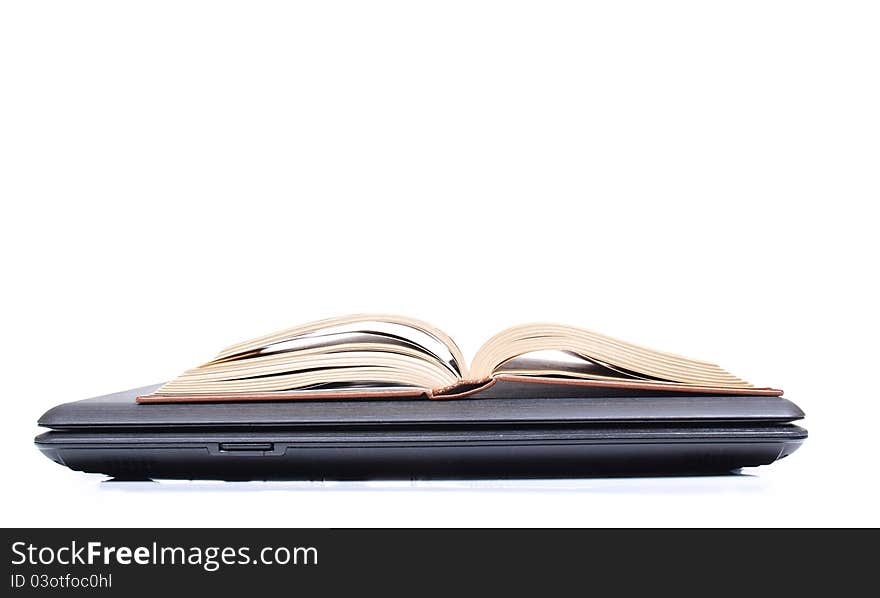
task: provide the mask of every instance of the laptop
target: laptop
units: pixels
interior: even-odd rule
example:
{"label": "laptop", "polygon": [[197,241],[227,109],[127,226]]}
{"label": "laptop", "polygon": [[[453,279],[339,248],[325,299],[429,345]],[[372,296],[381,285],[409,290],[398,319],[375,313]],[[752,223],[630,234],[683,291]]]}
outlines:
{"label": "laptop", "polygon": [[603,391],[586,397],[555,393],[550,386],[544,396],[506,396],[502,390],[475,398],[436,400],[395,398],[233,402],[139,403],[136,398],[156,392],[158,385],[58,405],[47,412],[37,422],[48,430],[35,438],[36,446],[50,459],[73,470],[103,474],[119,479],[316,480],[333,479],[528,478],[648,475],[719,474],[769,464],[796,451],[808,433],[794,423],[805,415],[794,403],[779,396],[716,395],[696,393]]}

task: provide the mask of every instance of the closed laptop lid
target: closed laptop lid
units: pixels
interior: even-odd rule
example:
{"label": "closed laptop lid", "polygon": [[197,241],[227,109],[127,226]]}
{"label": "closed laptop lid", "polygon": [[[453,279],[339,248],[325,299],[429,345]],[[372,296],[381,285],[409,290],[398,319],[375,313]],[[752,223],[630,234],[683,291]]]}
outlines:
{"label": "closed laptop lid", "polygon": [[135,397],[152,392],[161,385],[153,385],[89,399],[62,404],[47,411],[39,420],[38,425],[55,429],[136,428],[159,428],[174,429],[198,426],[249,427],[253,426],[336,427],[374,425],[416,425],[573,424],[705,422],[753,422],[782,423],[801,419],[805,414],[793,403],[778,396],[618,396],[507,398],[502,397],[450,400],[405,399],[391,400],[341,400],[240,403],[138,404]]}

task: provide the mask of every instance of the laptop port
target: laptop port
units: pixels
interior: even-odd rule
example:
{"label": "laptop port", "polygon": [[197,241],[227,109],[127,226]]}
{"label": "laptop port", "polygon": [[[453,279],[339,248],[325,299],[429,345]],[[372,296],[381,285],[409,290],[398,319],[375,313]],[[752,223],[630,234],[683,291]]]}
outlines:
{"label": "laptop port", "polygon": [[274,448],[274,443],[264,442],[228,442],[228,443],[219,443],[219,450],[222,452],[261,452],[272,451]]}

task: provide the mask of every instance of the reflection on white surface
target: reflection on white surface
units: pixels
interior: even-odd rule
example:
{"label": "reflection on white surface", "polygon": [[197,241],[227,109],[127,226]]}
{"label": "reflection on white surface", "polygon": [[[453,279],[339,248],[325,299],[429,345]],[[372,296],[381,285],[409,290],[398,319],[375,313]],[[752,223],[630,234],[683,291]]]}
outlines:
{"label": "reflection on white surface", "polygon": [[763,491],[767,484],[760,476],[744,473],[727,475],[695,476],[619,477],[564,479],[437,480],[325,481],[253,481],[241,482],[172,480],[142,481],[105,480],[99,484],[102,492],[148,493],[201,492],[231,493],[270,492],[316,492],[339,493],[364,492],[412,492],[416,493],[453,492],[466,493],[470,491],[507,493],[580,492],[591,494],[643,494],[647,493],[678,494],[754,493]]}
{"label": "reflection on white surface", "polygon": [[[311,527],[462,527],[747,526],[860,525],[876,521],[876,486],[871,476],[857,475],[843,467],[816,467],[816,445],[807,444],[797,455],[768,467],[746,469],[742,474],[725,476],[550,479],[267,482],[181,481],[137,482],[110,482],[105,476],[72,471],[47,460],[36,450],[24,452],[12,465],[28,475],[10,476],[6,494],[10,504],[3,512],[8,525],[178,527],[202,526]],[[821,508],[845,500],[847,508]]]}

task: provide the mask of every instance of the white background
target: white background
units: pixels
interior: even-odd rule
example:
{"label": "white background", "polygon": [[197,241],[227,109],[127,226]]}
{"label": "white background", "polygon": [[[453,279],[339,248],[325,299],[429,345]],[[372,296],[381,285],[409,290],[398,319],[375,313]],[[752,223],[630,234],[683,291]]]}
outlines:
{"label": "white background", "polygon": [[[878,525],[877,458],[878,368],[877,203],[880,198],[880,14],[874,2],[403,2],[153,2],[4,2],[0,11],[0,200],[2,204],[2,418],[2,525],[279,525],[283,526],[456,525]],[[32,446],[38,416],[55,404],[165,380],[233,342],[321,317],[364,311],[403,313],[431,321],[452,335],[469,356],[492,333],[517,322],[545,320],[576,324],[653,347],[711,360],[757,384],[779,386],[806,411],[810,440],[792,457],[739,477],[485,482],[109,484],[51,463]]]}

